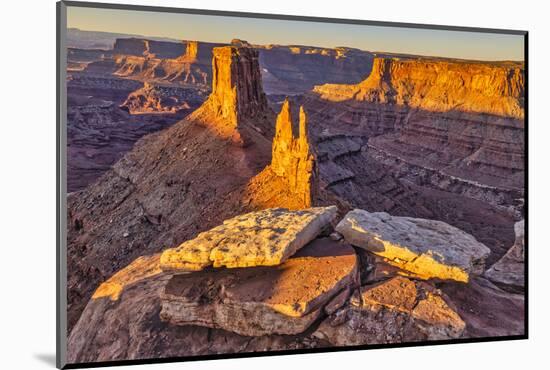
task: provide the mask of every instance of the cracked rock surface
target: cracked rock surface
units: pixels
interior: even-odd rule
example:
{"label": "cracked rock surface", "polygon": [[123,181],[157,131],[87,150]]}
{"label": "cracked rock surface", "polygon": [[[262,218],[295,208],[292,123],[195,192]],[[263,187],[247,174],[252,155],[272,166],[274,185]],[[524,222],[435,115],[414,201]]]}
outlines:
{"label": "cracked rock surface", "polygon": [[423,279],[437,278],[443,280],[453,280],[467,282],[471,275],[478,275],[483,273],[485,260],[490,253],[489,249],[470,235],[457,228],[440,221],[405,217],[392,216],[384,212],[376,212],[372,213],[362,210],[356,209],[349,212],[336,227],[336,231],[342,234],[347,242],[385,258],[389,264],[396,266],[413,276]]}
{"label": "cracked rock surface", "polygon": [[200,234],[194,239],[184,242],[178,247],[165,250],[161,257],[161,267],[167,271],[198,271],[209,266],[218,267],[224,266],[232,268],[243,267],[279,265],[320,234],[334,218],[337,210],[335,206],[310,208],[305,210],[291,211],[279,208],[259,211],[237,216],[223,222],[223,224]]}

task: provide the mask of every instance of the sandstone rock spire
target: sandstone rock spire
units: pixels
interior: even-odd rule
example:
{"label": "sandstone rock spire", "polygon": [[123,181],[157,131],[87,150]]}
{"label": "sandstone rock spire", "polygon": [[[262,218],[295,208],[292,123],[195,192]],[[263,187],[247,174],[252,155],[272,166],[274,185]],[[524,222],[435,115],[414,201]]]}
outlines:
{"label": "sandstone rock spire", "polygon": [[299,135],[295,136],[293,130],[292,103],[287,99],[283,104],[281,110],[276,119],[275,130],[272,146],[272,157],[271,164],[249,182],[244,200],[246,204],[252,204],[260,209],[264,208],[281,207],[292,209],[310,208],[317,192],[317,179],[315,158],[310,148],[307,131],[307,116],[305,110],[301,106],[299,117]]}
{"label": "sandstone rock spire", "polygon": [[276,121],[275,135],[272,148],[272,157],[271,168],[276,175],[284,179],[290,192],[303,200],[304,207],[311,207],[312,192],[315,188],[314,183],[315,178],[314,173],[315,162],[313,154],[311,153],[307,134],[307,117],[303,107],[300,107],[299,120],[299,132],[298,137],[295,137],[293,131],[291,102],[287,99],[284,103]]}
{"label": "sandstone rock spire", "polygon": [[197,121],[210,126],[221,136],[230,138],[237,143],[244,144],[243,127],[247,124],[261,132],[261,121],[265,120],[270,111],[267,103],[267,99],[263,91],[257,51],[249,47],[226,46],[213,48],[212,73],[212,92],[205,103],[188,117],[189,120]]}
{"label": "sandstone rock spire", "polygon": [[186,44],[186,51],[184,57],[185,59],[190,61],[195,60],[196,60],[198,53],[198,42],[196,41],[187,41]]}

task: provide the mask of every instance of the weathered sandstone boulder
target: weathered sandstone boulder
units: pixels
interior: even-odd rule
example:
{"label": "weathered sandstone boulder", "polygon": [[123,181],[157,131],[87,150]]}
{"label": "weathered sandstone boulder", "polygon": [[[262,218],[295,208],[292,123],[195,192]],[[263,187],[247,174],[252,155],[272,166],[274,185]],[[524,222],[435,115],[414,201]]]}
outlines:
{"label": "weathered sandstone boulder", "polygon": [[284,335],[269,335],[258,337],[248,337],[221,330],[197,326],[177,326],[160,320],[159,314],[161,310],[160,294],[173,275],[161,272],[158,255],[143,256],[121,270],[98,288],[93,298],[89,300],[81,316],[68,338],[67,355],[68,363],[145,359],[248,352],[298,349],[319,347],[321,343],[307,333],[292,336]]}
{"label": "weathered sandstone boulder", "polygon": [[398,343],[414,341],[453,339],[460,337],[466,325],[440,292],[427,283],[415,281],[399,276],[378,284],[360,287],[351,298],[349,305],[341,308],[324,320],[313,335],[334,345],[343,346],[367,344]]}
{"label": "weathered sandstone boulder", "polygon": [[[191,274],[176,275],[168,282],[161,297],[162,304],[161,319],[167,322],[178,325],[196,325],[228,330],[245,336],[258,336],[276,334],[296,334],[304,332],[323,312],[323,306],[334,296],[357,282],[357,260],[354,250],[348,245],[338,243],[326,238],[313,241],[281,265],[273,267],[258,267],[252,268],[207,270]],[[343,304],[343,299],[341,303],[335,302],[331,304],[332,310]]]}
{"label": "weathered sandstone boulder", "polygon": [[223,224],[200,234],[194,239],[184,242],[178,247],[165,250],[162,254],[160,263],[163,270],[168,271],[198,271],[210,266],[219,267],[223,266],[231,268],[259,266],[274,266],[282,263],[322,232],[335,216],[337,211],[335,206],[329,207],[319,207],[296,211],[291,211],[279,208],[275,209],[269,209],[237,216],[223,222]]}
{"label": "weathered sandstone boulder", "polygon": [[413,276],[423,279],[435,278],[445,280],[452,280],[467,282],[472,274],[478,275],[484,272],[484,261],[490,253],[489,249],[470,235],[441,221],[392,216],[383,212],[370,213],[363,210],[355,209],[347,214],[343,220],[336,226],[336,231],[342,234],[347,242],[385,258],[388,263],[398,267]]}
{"label": "weathered sandstone boulder", "polygon": [[516,239],[514,244],[505,255],[485,272],[485,276],[498,285],[508,289],[521,291],[524,287],[524,269],[525,265],[524,256],[524,239],[525,225],[523,220],[514,225]]}

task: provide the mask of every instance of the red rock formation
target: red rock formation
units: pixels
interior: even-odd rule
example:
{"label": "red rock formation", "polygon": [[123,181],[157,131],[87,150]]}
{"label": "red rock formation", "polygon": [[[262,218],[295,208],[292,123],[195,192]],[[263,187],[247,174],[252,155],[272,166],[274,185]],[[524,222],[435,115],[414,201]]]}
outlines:
{"label": "red rock formation", "polygon": [[318,154],[320,183],[357,208],[389,212],[398,215],[437,219],[463,229],[491,248],[488,264],[493,263],[504,254],[513,241],[513,223],[521,217],[524,182],[524,89],[523,64],[514,62],[474,62],[419,58],[399,59],[380,59],[376,61],[371,75],[359,85],[325,85],[317,87],[303,102],[311,117],[315,149]]}
{"label": "red rock formation", "polygon": [[[112,61],[114,65],[113,75],[148,81],[153,80],[195,85],[209,86],[211,79],[211,67],[212,49],[221,44],[206,43],[194,41],[184,41],[183,44],[169,43],[177,46],[171,52],[163,51],[159,54],[151,51],[159,49],[158,44],[148,40],[138,40],[145,42],[143,48],[137,46],[142,45],[136,41],[129,46],[121,45],[113,51],[116,55]],[[87,68],[94,68],[103,62],[93,62]],[[152,45],[156,48],[151,49]]]}
{"label": "red rock formation", "polygon": [[276,120],[275,131],[272,147],[272,157],[271,164],[253,179],[248,186],[246,199],[260,208],[281,207],[292,209],[310,208],[317,192],[317,180],[315,159],[310,146],[307,131],[307,117],[303,107],[300,108],[299,133],[297,137],[293,134],[293,123],[291,102],[286,99]]}
{"label": "red rock formation", "polygon": [[314,175],[315,161],[309,145],[307,134],[307,117],[303,107],[300,107],[299,126],[299,133],[298,138],[294,136],[292,124],[292,116],[290,102],[286,100],[277,118],[275,136],[273,142],[271,168],[277,176],[285,178],[287,182],[289,191],[303,199],[305,207],[311,206],[312,191],[314,191]]}
{"label": "red rock formation", "polygon": [[206,102],[188,117],[187,119],[205,124],[214,129],[216,133],[223,137],[231,138],[234,142],[244,145],[247,139],[243,132],[244,126],[248,126],[263,134],[268,133],[270,129],[267,118],[272,112],[268,106],[266,97],[263,91],[258,60],[258,54],[256,50],[246,47],[227,46],[214,48],[212,64],[212,91]]}
{"label": "red rock formation", "polygon": [[128,97],[120,107],[126,109],[132,114],[155,114],[159,113],[172,114],[178,113],[187,114],[191,112],[193,108],[198,107],[203,100],[205,95],[201,90],[172,86],[166,86],[145,82],[143,87],[130,93]]}
{"label": "red rock formation", "polygon": [[484,113],[521,119],[524,115],[524,80],[523,67],[519,65],[497,65],[493,64],[422,60],[400,60],[396,58],[375,58],[371,74],[367,79],[356,85],[340,85],[328,84],[315,87],[314,91],[324,99],[335,101],[355,100],[376,103],[389,103],[432,111],[441,112],[456,110],[465,112]]}
{"label": "red rock formation", "polygon": [[196,60],[198,53],[198,47],[199,45],[197,41],[187,41],[186,46],[186,54],[185,52],[184,58],[190,61],[192,60]]}

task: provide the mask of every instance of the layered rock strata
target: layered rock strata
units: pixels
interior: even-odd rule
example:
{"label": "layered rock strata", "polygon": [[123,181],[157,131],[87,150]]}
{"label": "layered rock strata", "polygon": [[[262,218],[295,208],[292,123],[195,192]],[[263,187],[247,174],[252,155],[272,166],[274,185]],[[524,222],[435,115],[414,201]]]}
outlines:
{"label": "layered rock strata", "polygon": [[525,224],[523,220],[514,225],[516,238],[514,244],[502,258],[493,265],[485,272],[485,276],[492,281],[505,289],[510,289],[514,291],[523,291],[524,287],[525,272],[524,243]]}
{"label": "layered rock strata", "polygon": [[213,52],[212,67],[213,74],[212,83],[212,92],[203,105],[189,116],[189,120],[200,122],[214,129],[215,133],[223,137],[231,138],[236,143],[245,144],[247,139],[243,127],[247,125],[263,134],[272,134],[273,130],[267,122],[272,116],[272,112],[268,106],[266,97],[263,91],[258,60],[258,55],[256,50],[246,47],[227,46],[214,48]]}
{"label": "layered rock strata", "polygon": [[182,55],[185,51],[185,44],[166,41],[160,41],[136,38],[120,38],[115,40],[112,53],[117,54],[143,56],[162,58],[174,58]]}
{"label": "layered rock strata", "polygon": [[472,275],[481,275],[484,270],[484,263],[490,252],[489,248],[479,242],[472,236],[454,227],[440,221],[392,216],[386,213],[370,213],[366,211],[357,209],[348,213],[342,221],[336,226],[336,230],[343,235],[346,241],[358,247],[363,248],[386,259],[389,264],[396,266],[416,277],[423,279],[437,278],[443,280],[455,280],[467,283]]}
{"label": "layered rock strata", "polygon": [[381,283],[369,286],[363,286],[353,294],[348,305],[339,309],[322,322],[313,335],[320,339],[326,340],[335,346],[343,346],[367,344],[402,343],[414,341],[437,340],[459,338],[465,330],[465,323],[455,311],[452,306],[447,303],[448,298],[428,284],[407,279],[403,277],[396,277]]}
{"label": "layered rock strata", "polygon": [[355,100],[381,104],[393,104],[436,112],[445,112],[454,110],[477,113],[482,113],[522,119],[524,114],[523,106],[524,94],[524,76],[521,67],[514,65],[497,66],[478,63],[471,63],[422,60],[401,60],[397,58],[375,58],[370,76],[358,85],[323,85],[315,87],[314,91],[326,100],[335,101]]}
{"label": "layered rock strata", "polygon": [[465,230],[490,247],[493,252],[488,261],[492,263],[506,252],[513,240],[513,223],[523,217],[524,179],[524,67],[523,63],[507,62],[483,63],[407,57],[409,58],[377,58],[371,75],[360,84],[319,86],[314,93],[307,96],[304,104],[310,114],[311,125],[322,132],[314,143],[318,147],[340,141],[341,136],[353,136],[362,149],[336,158],[319,157],[320,182],[358,208],[388,212],[392,214],[441,220]]}
{"label": "layered rock strata", "polygon": [[[184,44],[176,44],[178,53],[173,53],[166,57],[144,52],[140,54],[132,53],[124,53],[122,49],[120,54],[115,51],[113,71],[114,75],[118,76],[146,81],[157,81],[202,87],[208,87],[211,82],[212,68],[211,70],[212,49],[220,44],[205,43],[193,41],[184,41]],[[91,63],[88,68],[92,68],[98,63]]]}
{"label": "layered rock strata", "polygon": [[[158,256],[140,256],[141,261],[119,271],[117,279],[109,279],[110,286],[102,285],[87,304],[82,316],[68,337],[67,359],[70,364],[103,361],[130,360],[235,353],[313,348],[321,346],[318,340],[306,334],[290,335],[266,335],[258,337],[243,336],[222,330],[192,325],[183,326],[175,325],[160,320],[161,302],[159,297],[172,276],[168,274],[143,273],[145,272],[160,271]],[[116,295],[117,300],[111,299]]]}
{"label": "layered rock strata", "polygon": [[282,263],[322,232],[330,223],[336,215],[336,206],[324,208],[320,207],[297,211],[289,211],[285,209],[269,209],[238,216],[229,220],[225,220],[223,224],[200,234],[194,239],[185,242],[175,248],[165,250],[161,257],[161,267],[166,271],[199,271],[209,266],[218,267],[225,266],[230,268],[260,266],[274,266]]}
{"label": "layered rock strata", "polygon": [[127,110],[132,114],[156,114],[160,113],[167,114],[172,114],[184,111],[190,112],[192,106],[196,106],[198,101],[199,105],[204,99],[200,90],[182,89],[182,88],[152,84],[146,82],[143,87],[131,93],[120,107]]}
{"label": "layered rock strata", "polygon": [[357,264],[355,253],[350,246],[336,243],[327,238],[314,240],[285,262],[275,267],[263,267],[209,271],[174,276],[167,284],[161,297],[162,304],[161,319],[176,325],[198,325],[227,330],[243,335],[256,336],[279,334],[294,335],[304,332],[322,313],[323,306],[336,294],[356,282]]}
{"label": "layered rock strata", "polygon": [[259,208],[280,207],[291,209],[302,209],[311,207],[314,199],[318,193],[318,177],[315,158],[308,138],[307,117],[303,107],[300,108],[299,119],[299,135],[294,135],[292,111],[291,102],[287,99],[283,104],[275,124],[275,134],[273,139],[271,164],[249,182],[245,196],[245,201]]}

